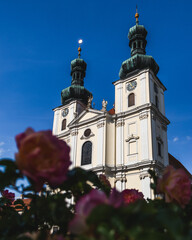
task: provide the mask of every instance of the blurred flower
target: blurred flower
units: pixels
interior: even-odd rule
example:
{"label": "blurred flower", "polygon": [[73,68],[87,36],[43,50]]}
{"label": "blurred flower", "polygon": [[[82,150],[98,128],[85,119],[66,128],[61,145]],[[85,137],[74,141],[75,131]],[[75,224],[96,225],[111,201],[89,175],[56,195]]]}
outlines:
{"label": "blurred flower", "polygon": [[23,239],[25,238],[33,240],[41,240],[39,239],[48,240],[64,240],[64,238],[61,234],[57,234],[51,235],[49,231],[45,232],[37,231],[33,232],[26,232],[18,236]]}
{"label": "blurred flower", "polygon": [[47,238],[44,240],[64,240],[64,239],[63,235],[59,234],[56,234],[52,235],[48,234]]}
{"label": "blurred flower", "polygon": [[94,189],[84,196],[77,202],[76,207],[76,214],[73,220],[70,222],[69,227],[69,231],[74,234],[80,234],[86,231],[87,227],[86,223],[86,219],[94,208],[99,205],[102,204],[112,205],[115,208],[121,207],[124,203],[124,199],[122,193],[113,188],[108,199],[105,193],[99,190],[95,189]]}
{"label": "blurred flower", "polygon": [[11,204],[12,204],[15,199],[15,194],[11,192],[7,191],[9,190],[5,190],[1,192],[2,196],[3,197],[9,200]]}
{"label": "blurred flower", "polygon": [[53,136],[51,130],[35,132],[33,129],[29,128],[24,132],[16,136],[16,141],[19,152],[15,154],[17,164],[22,173],[31,179],[32,179],[35,185],[36,191],[40,191],[44,183],[47,182],[51,187],[55,188],[59,186],[66,178],[66,174],[71,163],[69,155],[70,148],[64,141],[60,140],[55,136]]}
{"label": "blurred flower", "polygon": [[164,193],[165,195],[165,201],[167,202],[171,202],[175,201],[181,205],[181,207],[183,207],[188,204],[191,198],[191,193],[192,195],[191,188],[191,182],[189,178],[183,169],[175,169],[171,166],[168,166],[165,170],[163,174],[162,178],[159,179],[157,186],[157,191],[160,193]]}
{"label": "blurred flower", "polygon": [[[64,237],[63,236],[59,234],[58,236],[57,234],[55,235],[51,238],[50,239],[51,240],[64,240]],[[49,239],[48,239],[48,240],[49,240]]]}
{"label": "blurred flower", "polygon": [[111,188],[111,185],[109,181],[105,175],[104,174],[100,174],[99,177],[99,179],[103,185],[109,188]]}
{"label": "blurred flower", "polygon": [[144,197],[143,193],[138,191],[139,190],[133,189],[124,189],[126,190],[122,191],[123,201],[124,199],[124,204],[126,204],[126,205],[134,202],[138,200],[143,200],[144,198]]}
{"label": "blurred flower", "polygon": [[74,234],[79,234],[85,231],[87,227],[86,224],[86,219],[87,217],[90,213],[97,205],[105,203],[107,204],[108,202],[107,195],[106,197],[105,193],[96,189],[91,190],[88,194],[84,196],[77,202],[76,207],[76,214],[74,218],[69,224],[69,231]]}
{"label": "blurred flower", "polygon": [[27,232],[23,233],[18,236],[20,238],[24,238],[25,240],[25,236],[27,239],[35,240],[38,240],[39,238],[39,236],[40,232],[36,231],[38,232]]}
{"label": "blurred flower", "polygon": [[123,205],[124,200],[121,192],[118,191],[114,188],[113,188],[110,194],[109,199],[109,204],[113,206],[115,208],[117,208]]}

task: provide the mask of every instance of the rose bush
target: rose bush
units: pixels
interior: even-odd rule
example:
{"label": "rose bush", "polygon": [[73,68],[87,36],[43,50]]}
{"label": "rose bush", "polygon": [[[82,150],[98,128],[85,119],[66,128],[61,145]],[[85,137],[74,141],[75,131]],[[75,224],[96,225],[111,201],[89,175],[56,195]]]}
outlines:
{"label": "rose bush", "polygon": [[66,177],[67,172],[70,165],[71,164],[69,156],[70,149],[67,144],[63,141],[53,136],[51,131],[43,131],[35,132],[33,129],[29,128],[24,132],[16,136],[16,141],[19,152],[15,154],[16,162],[18,166],[22,173],[32,180],[35,184],[37,191],[40,191],[44,183],[47,182],[51,187],[55,188],[62,184]]}
{"label": "rose bush", "polygon": [[192,191],[191,190],[191,182],[189,178],[183,169],[179,169],[177,170],[172,167],[173,166],[168,166],[165,170],[162,177],[158,181],[157,190],[160,194],[161,193],[165,194],[165,198],[166,202],[170,202],[175,201],[181,205],[183,207],[188,204],[191,198]]}
{"label": "rose bush", "polygon": [[[111,186],[105,175],[97,176],[94,172],[85,170],[78,168],[69,169],[70,162],[69,157],[69,148],[64,142],[59,140],[49,131],[44,131],[36,132],[29,127],[25,132],[16,136],[16,140],[18,148],[18,153],[16,153],[16,161],[5,159],[0,160],[0,189],[1,193],[0,202],[0,240],[102,240],[141,240],[160,240],[164,239],[175,240],[192,240],[192,214],[191,183],[189,178],[182,169],[175,170],[169,165],[165,170],[161,178],[157,182],[157,177],[153,171],[150,171],[153,182],[152,186],[156,193],[161,194],[160,198],[152,200],[144,200],[143,194],[135,189],[126,189],[121,192]],[[13,189],[23,196],[21,198],[14,200],[14,194],[6,189]],[[21,184],[27,175],[29,179],[28,185]],[[49,183],[49,188],[43,187],[44,183]],[[41,193],[37,193],[40,189]]]}
{"label": "rose bush", "polygon": [[10,203],[11,205],[15,199],[15,194],[11,192],[8,191],[10,190],[5,190],[1,192],[3,198],[7,199]]}

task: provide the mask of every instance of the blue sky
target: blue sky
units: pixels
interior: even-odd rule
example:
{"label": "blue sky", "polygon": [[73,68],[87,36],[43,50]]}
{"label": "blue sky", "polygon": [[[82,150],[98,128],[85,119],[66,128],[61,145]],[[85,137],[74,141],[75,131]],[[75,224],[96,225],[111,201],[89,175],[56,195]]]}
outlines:
{"label": "blue sky", "polygon": [[165,98],[166,115],[171,123],[168,128],[168,151],[178,159],[192,172],[192,129],[191,125],[192,121],[191,91],[192,83],[191,70],[192,44],[192,27],[191,14],[192,2],[188,0],[181,1],[173,0],[166,1],[146,0],[93,1],[84,0],[80,1],[54,0],[18,0],[0,1],[0,114],[0,157],[13,157],[16,150],[14,136],[30,126],[36,130],[47,129],[52,129],[53,115],[52,109],[61,104],[60,97],[61,90],[71,84],[70,70],[70,61],[77,57],[78,39],[82,37],[84,41],[82,45],[82,57],[87,63],[87,72],[85,80],[85,87],[93,93],[96,108],[100,109],[103,98],[108,101],[108,110],[112,107],[114,100],[114,87],[111,82],[119,79],[118,74],[122,62],[130,57],[130,51],[127,36],[129,28],[135,24],[135,9],[137,3],[140,16],[139,20],[146,28],[148,32],[147,39],[147,54],[153,56],[160,67],[158,76],[166,87]]}

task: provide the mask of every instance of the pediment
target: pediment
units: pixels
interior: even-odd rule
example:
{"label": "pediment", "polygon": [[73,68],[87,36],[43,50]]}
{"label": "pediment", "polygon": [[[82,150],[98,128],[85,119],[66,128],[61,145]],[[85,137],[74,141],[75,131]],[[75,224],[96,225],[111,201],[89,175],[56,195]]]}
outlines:
{"label": "pediment", "polygon": [[70,127],[74,125],[83,123],[87,123],[91,121],[97,120],[98,117],[103,115],[104,117],[104,112],[102,111],[97,110],[93,109],[87,109],[85,110],[71,122],[68,126]]}

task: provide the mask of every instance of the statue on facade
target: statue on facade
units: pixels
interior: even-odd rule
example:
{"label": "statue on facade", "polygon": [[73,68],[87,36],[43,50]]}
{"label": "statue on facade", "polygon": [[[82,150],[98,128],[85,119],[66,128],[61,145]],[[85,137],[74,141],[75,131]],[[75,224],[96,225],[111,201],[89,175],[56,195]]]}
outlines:
{"label": "statue on facade", "polygon": [[93,97],[92,94],[90,97],[89,95],[87,106],[87,108],[91,108],[92,107],[92,103]]}
{"label": "statue on facade", "polygon": [[101,111],[106,111],[107,106],[108,102],[103,99],[102,103],[102,107]]}

